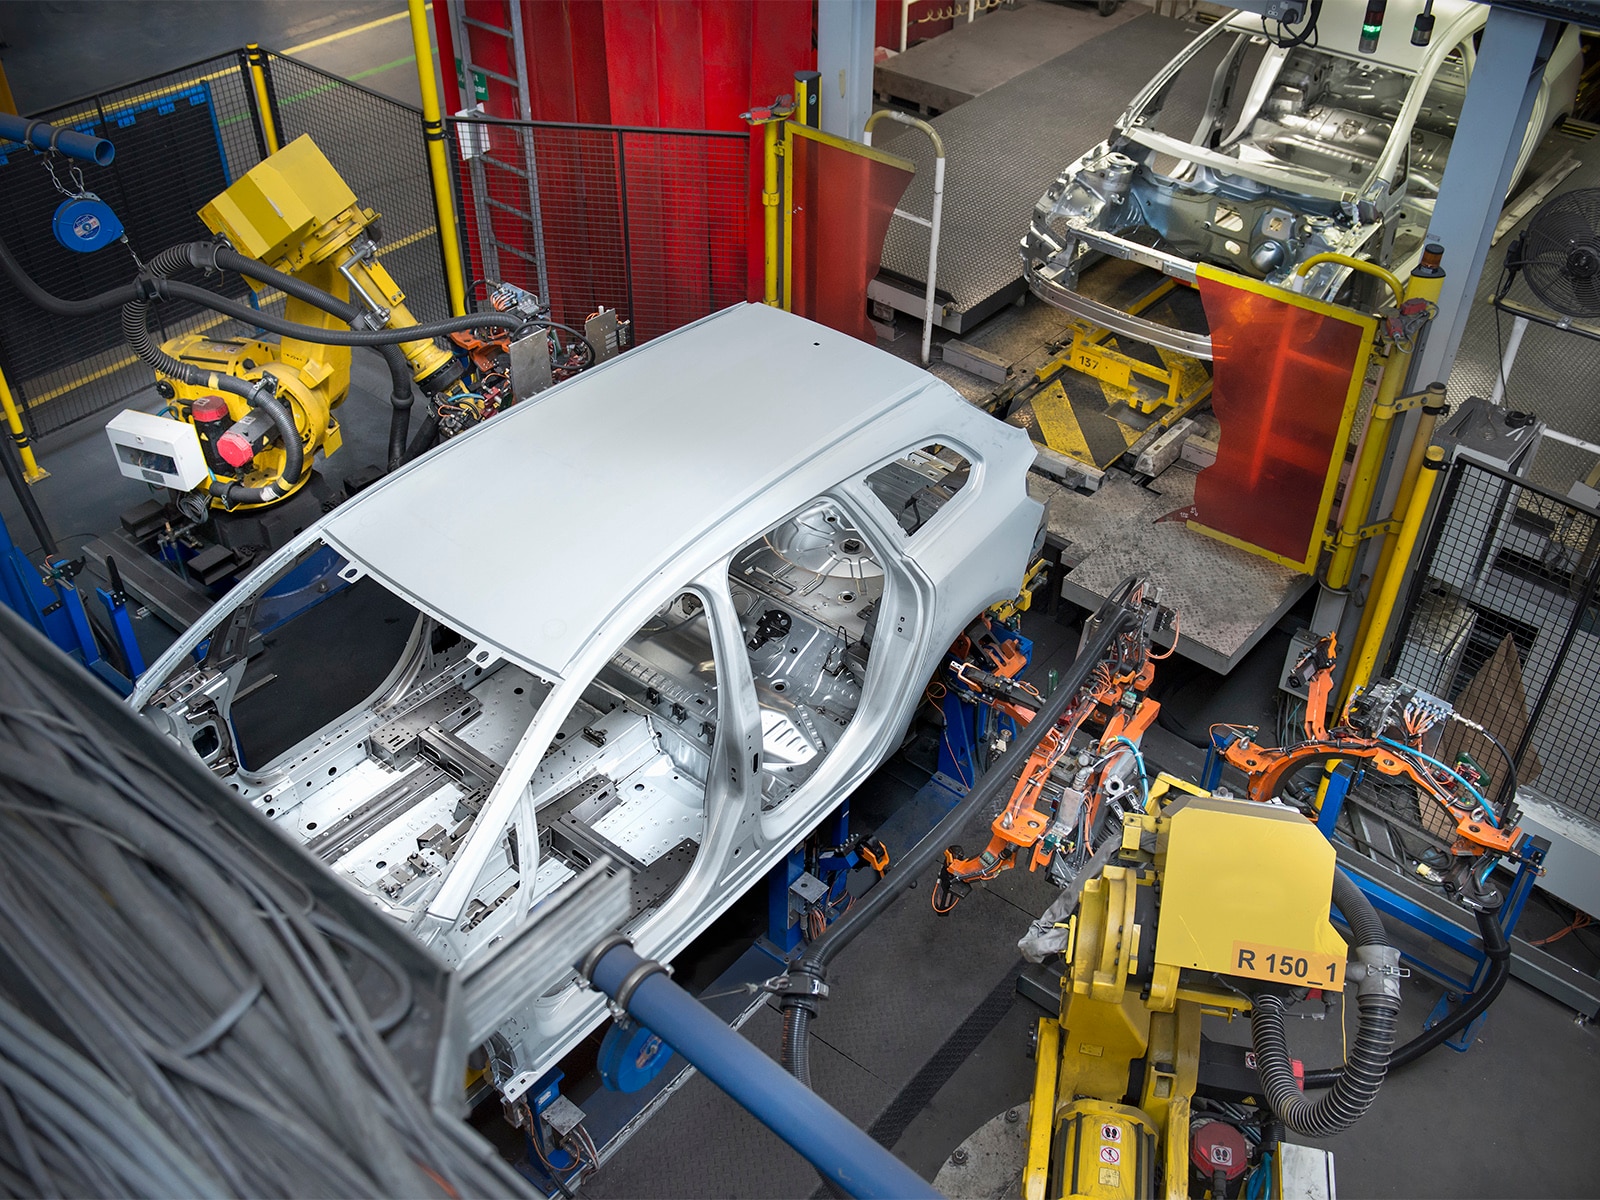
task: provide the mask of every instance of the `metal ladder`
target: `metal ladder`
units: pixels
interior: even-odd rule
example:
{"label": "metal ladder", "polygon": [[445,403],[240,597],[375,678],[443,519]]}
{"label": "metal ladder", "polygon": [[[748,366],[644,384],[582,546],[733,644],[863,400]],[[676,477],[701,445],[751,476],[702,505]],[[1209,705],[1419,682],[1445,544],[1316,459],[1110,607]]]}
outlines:
{"label": "metal ladder", "polygon": [[[549,286],[533,129],[519,130],[523,164],[515,166],[494,154],[485,129],[483,139],[459,145],[471,173],[473,205],[481,267],[487,279],[502,280],[500,257],[503,252],[525,261],[535,269],[538,295],[548,302]],[[508,0],[504,7],[509,23],[500,25],[466,15],[464,0],[446,0],[454,48],[460,64],[463,100],[472,99],[465,112],[477,109],[475,75],[480,74],[515,89],[518,100],[517,120],[532,120],[532,113],[520,0]],[[471,52],[473,34],[506,40],[509,45],[514,78],[473,64]],[[488,194],[485,166],[492,166],[522,180],[527,187],[527,211]],[[497,211],[530,223],[534,254],[496,238],[492,215]]]}

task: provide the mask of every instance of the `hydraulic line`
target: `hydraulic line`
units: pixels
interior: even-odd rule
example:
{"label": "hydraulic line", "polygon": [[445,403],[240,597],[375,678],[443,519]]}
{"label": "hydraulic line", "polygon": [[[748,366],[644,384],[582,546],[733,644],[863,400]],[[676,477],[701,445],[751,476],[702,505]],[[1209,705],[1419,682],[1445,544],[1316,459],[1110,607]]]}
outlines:
{"label": "hydraulic line", "polygon": [[52,556],[57,553],[58,547],[51,530],[26,480],[15,444],[8,438],[4,438],[6,445],[0,447],[0,462],[44,555]]}
{"label": "hydraulic line", "polygon": [[[193,243],[196,253],[205,256],[216,269],[228,270],[274,287],[336,316],[352,328],[358,328],[371,317],[366,310],[296,277],[239,254],[226,244]],[[388,445],[388,471],[396,470],[403,461],[413,398],[413,382],[410,367],[399,345],[390,343],[376,347],[385,361],[391,376],[391,421]]]}
{"label": "hydraulic line", "polygon": [[[1468,1001],[1442,1022],[1422,1032],[1392,1052],[1389,1062],[1390,1069],[1406,1066],[1455,1035],[1487,1010],[1503,989],[1511,973],[1511,950],[1495,910],[1481,910],[1476,914],[1480,935],[1490,967],[1489,976]],[[1334,1087],[1344,1077],[1345,1067],[1305,1072],[1305,1085],[1308,1089]]]}
{"label": "hydraulic line", "polygon": [[794,983],[783,995],[781,1006],[785,1018],[784,1067],[797,1076],[796,1062],[804,1066],[808,1021],[818,1012],[819,985],[825,981],[828,965],[839,952],[943,854],[967,823],[1010,789],[1028,757],[1074,701],[1076,694],[1120,637],[1138,626],[1139,613],[1125,603],[1137,579],[1125,579],[1090,620],[1088,638],[1071,666],[1064,672],[1056,691],[1017,735],[1002,764],[985,772],[963,799],[911,849],[891,872],[812,944],[788,972]]}
{"label": "hydraulic line", "polygon": [[[297,485],[304,467],[304,444],[290,408],[276,397],[276,379],[269,374],[255,382],[224,374],[208,372],[168,355],[149,335],[149,299],[140,296],[122,306],[122,321],[125,338],[137,357],[157,371],[193,386],[212,386],[239,396],[269,416],[286,457],[277,482],[257,487],[213,481],[209,490],[230,505],[268,503]],[[145,277],[158,286],[166,274],[193,264],[189,245],[179,245],[160,252],[148,265]]]}
{"label": "hydraulic line", "polygon": [[205,288],[176,281],[144,278],[83,300],[65,300],[44,290],[23,271],[0,239],[0,268],[33,303],[57,315],[82,317],[100,314],[144,298],[188,300],[257,328],[329,346],[369,347],[405,343],[476,328],[497,328],[515,331],[526,327],[553,328],[568,334],[585,347],[592,363],[598,358],[593,345],[582,332],[562,323],[542,319],[531,321],[519,316],[490,310],[394,329],[340,331],[300,325],[225,298]]}
{"label": "hydraulic line", "polygon": [[1400,1003],[1398,981],[1398,951],[1389,944],[1382,923],[1369,901],[1348,875],[1336,867],[1333,882],[1333,900],[1350,925],[1354,957],[1365,972],[1358,985],[1359,1024],[1345,1064],[1331,1090],[1314,1102],[1306,1097],[1295,1077],[1287,1042],[1285,997],[1277,992],[1259,991],[1252,999],[1251,1022],[1252,1046],[1265,1095],[1274,1113],[1290,1129],[1310,1137],[1330,1137],[1352,1126],[1370,1109],[1390,1065]]}
{"label": "hydraulic line", "polygon": [[[215,812],[230,801],[215,780],[53,650],[8,610],[0,609],[0,1033],[0,1184],[34,1194],[531,1195],[506,1164],[428,1108],[381,1035],[412,1007],[411,986],[370,929],[360,932]],[[365,959],[392,982],[375,1010],[354,980],[373,978]],[[62,1027],[73,1031],[70,1048],[54,1036]]]}

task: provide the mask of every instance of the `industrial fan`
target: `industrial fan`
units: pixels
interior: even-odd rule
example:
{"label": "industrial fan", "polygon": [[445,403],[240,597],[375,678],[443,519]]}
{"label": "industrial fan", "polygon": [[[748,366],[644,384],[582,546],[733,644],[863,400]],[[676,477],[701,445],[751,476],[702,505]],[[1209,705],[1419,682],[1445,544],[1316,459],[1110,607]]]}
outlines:
{"label": "industrial fan", "polygon": [[1520,273],[1530,290],[1551,309],[1565,317],[1600,317],[1600,187],[1572,190],[1549,201],[1538,210],[1529,226],[1508,251],[1506,265],[1509,277]]}
{"label": "industrial fan", "polygon": [[[1501,279],[1492,301],[1496,314],[1496,342],[1500,341],[1499,313],[1513,316],[1512,331],[1500,352],[1500,365],[1489,402],[1497,407],[1505,401],[1506,382],[1530,322],[1600,342],[1600,328],[1584,323],[1584,319],[1600,317],[1600,188],[1582,188],[1555,196],[1536,210],[1526,230],[1509,246]],[[1543,309],[1510,298],[1513,285],[1519,275]],[[1546,430],[1546,435],[1560,439],[1562,435]]]}

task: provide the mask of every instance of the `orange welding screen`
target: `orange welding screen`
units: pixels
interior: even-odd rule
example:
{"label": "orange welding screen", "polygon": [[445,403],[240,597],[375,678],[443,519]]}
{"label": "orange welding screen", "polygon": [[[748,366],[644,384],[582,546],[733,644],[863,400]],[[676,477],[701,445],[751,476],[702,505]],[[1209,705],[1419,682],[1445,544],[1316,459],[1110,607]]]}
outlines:
{"label": "orange welding screen", "polygon": [[1198,475],[1195,488],[1196,522],[1299,563],[1311,559],[1313,542],[1321,537],[1324,493],[1331,469],[1344,458],[1340,433],[1346,426],[1353,374],[1364,366],[1370,330],[1354,312],[1348,320],[1273,296],[1237,287],[1202,268],[1197,279],[1214,350],[1212,404],[1220,426],[1217,460]]}
{"label": "orange welding screen", "polygon": [[876,338],[867,316],[866,287],[878,270],[884,239],[892,212],[913,177],[912,171],[803,136],[794,136],[790,153],[792,225],[790,307],[793,312],[871,343]]}

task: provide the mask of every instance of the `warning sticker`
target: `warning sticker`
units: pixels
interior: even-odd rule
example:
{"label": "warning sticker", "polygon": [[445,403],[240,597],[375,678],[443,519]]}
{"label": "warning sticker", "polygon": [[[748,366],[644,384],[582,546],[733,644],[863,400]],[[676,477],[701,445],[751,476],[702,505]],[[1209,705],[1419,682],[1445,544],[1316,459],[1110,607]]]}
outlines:
{"label": "warning sticker", "polygon": [[1121,1126],[1113,1123],[1103,1123],[1100,1132],[1103,1142],[1121,1143],[1123,1130]]}
{"label": "warning sticker", "polygon": [[1099,1151],[1099,1161],[1112,1166],[1120,1164],[1120,1148],[1110,1145],[1103,1145]]}
{"label": "warning sticker", "polygon": [[1210,1160],[1214,1166],[1231,1166],[1233,1161],[1232,1147],[1218,1143],[1214,1143],[1210,1148]]}

